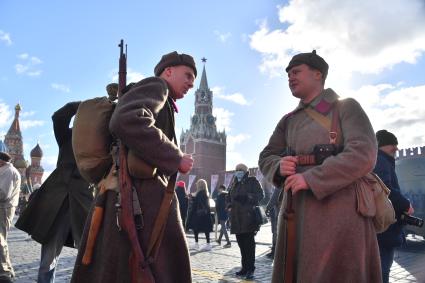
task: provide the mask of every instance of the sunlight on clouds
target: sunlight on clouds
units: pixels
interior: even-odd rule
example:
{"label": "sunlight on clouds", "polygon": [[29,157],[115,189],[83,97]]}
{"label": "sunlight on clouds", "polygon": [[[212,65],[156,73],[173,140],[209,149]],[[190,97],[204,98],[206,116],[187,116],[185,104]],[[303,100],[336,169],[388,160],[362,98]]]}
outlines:
{"label": "sunlight on clouds", "polygon": [[244,163],[246,162],[245,158],[243,158],[241,153],[237,151],[237,145],[242,143],[247,140],[251,138],[251,136],[247,134],[240,134],[236,135],[228,135],[227,138],[227,143],[226,162],[227,166],[226,166],[228,170],[234,170],[235,166],[239,163],[243,162]]}
{"label": "sunlight on clouds", "polygon": [[10,121],[12,117],[12,113],[7,104],[0,102],[0,127],[3,127],[8,126]]}
{"label": "sunlight on clouds", "polygon": [[51,86],[53,89],[66,93],[70,93],[71,91],[69,87],[70,86],[68,86],[61,84],[56,83],[52,83]]}
{"label": "sunlight on clouds", "polygon": [[242,94],[238,92],[231,94],[223,94],[223,90],[224,88],[217,86],[213,87],[211,89],[215,98],[221,99],[233,102],[240,105],[250,105],[251,103],[247,101],[243,94]]}
{"label": "sunlight on clouds", "polygon": [[12,41],[10,37],[10,34],[5,32],[1,30],[0,31],[0,41],[6,42],[4,43],[7,45],[11,45],[12,43]]}
{"label": "sunlight on clouds", "polygon": [[29,128],[40,126],[43,126],[45,122],[44,121],[36,120],[21,120],[19,121],[21,129],[21,130],[25,130]]}
{"label": "sunlight on clouds", "polygon": [[239,134],[237,135],[228,135],[227,138],[227,150],[234,151],[237,145],[251,138],[252,137],[248,134]]}
{"label": "sunlight on clouds", "polygon": [[226,170],[235,170],[236,165],[240,163],[244,163],[244,159],[240,153],[232,151],[227,150],[226,155]]}
{"label": "sunlight on clouds", "polygon": [[[127,71],[127,84],[134,82],[135,83],[145,78],[145,77],[143,74],[133,70],[130,67]],[[115,69],[112,73],[112,82],[118,82],[118,71],[116,70]]]}
{"label": "sunlight on clouds", "polygon": [[366,1],[354,2],[333,0],[325,1],[311,1],[293,0],[287,6],[279,7],[279,18],[282,24],[282,29],[270,30],[264,20],[260,25],[260,29],[250,35],[250,47],[262,54],[262,62],[260,69],[272,76],[282,74],[292,55],[301,52],[311,52],[314,48],[330,64],[330,79],[331,83],[342,85],[347,84],[353,72],[367,74],[376,73],[402,62],[415,63],[417,59],[425,50],[425,19],[423,3],[419,0],[406,1],[400,0],[389,0],[384,5],[379,1]]}
{"label": "sunlight on clouds", "polygon": [[226,95],[217,95],[216,98],[227,100],[233,102],[237,104],[243,105],[247,105],[251,104],[249,103],[248,102],[243,95],[243,94],[237,92],[237,93]]}
{"label": "sunlight on clouds", "polygon": [[227,132],[231,131],[230,123],[231,125],[231,119],[234,115],[234,113],[226,109],[218,107],[214,108],[213,109],[213,114],[216,118],[216,124],[217,130],[222,131],[223,129]]}
{"label": "sunlight on clouds", "polygon": [[35,56],[31,56],[27,53],[23,53],[17,56],[21,61],[23,61],[24,62],[16,64],[15,65],[15,70],[17,74],[21,74],[31,76],[33,77],[41,75],[42,71],[38,67],[39,64],[43,63],[43,61]]}
{"label": "sunlight on clouds", "polygon": [[357,90],[347,92],[348,96],[352,97],[359,101],[370,119],[375,131],[382,129],[386,129],[394,133],[398,138],[400,148],[404,148],[418,146],[423,146],[425,143],[425,123],[425,108],[422,106],[425,105],[425,85],[413,87],[404,87],[397,84],[393,85],[385,84],[379,85],[370,85],[364,86]]}
{"label": "sunlight on clouds", "polygon": [[229,32],[223,33],[217,30],[215,30],[214,33],[220,42],[224,43],[227,42],[230,37],[231,37],[231,33]]}

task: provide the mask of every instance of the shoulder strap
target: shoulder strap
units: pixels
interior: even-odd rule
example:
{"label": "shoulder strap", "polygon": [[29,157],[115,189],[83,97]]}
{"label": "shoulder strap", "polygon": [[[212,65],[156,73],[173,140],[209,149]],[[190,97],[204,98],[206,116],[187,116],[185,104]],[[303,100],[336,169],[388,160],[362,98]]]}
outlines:
{"label": "shoulder strap", "polygon": [[325,116],[310,108],[309,107],[304,109],[306,113],[323,127],[329,131],[329,136],[330,144],[337,144],[337,139],[341,138],[340,137],[339,132],[340,125],[339,127],[339,100],[335,101],[333,107],[332,120],[326,116]]}

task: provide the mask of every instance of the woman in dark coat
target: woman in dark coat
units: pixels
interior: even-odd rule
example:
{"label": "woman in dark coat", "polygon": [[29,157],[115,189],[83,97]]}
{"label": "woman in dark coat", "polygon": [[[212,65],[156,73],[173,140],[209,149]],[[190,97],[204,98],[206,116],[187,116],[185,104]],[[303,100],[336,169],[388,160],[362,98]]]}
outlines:
{"label": "woman in dark coat", "polygon": [[194,195],[191,199],[191,204],[189,210],[187,222],[187,229],[192,229],[194,232],[195,240],[195,244],[191,248],[199,249],[198,239],[199,232],[205,232],[206,241],[207,243],[199,250],[205,250],[203,251],[211,250],[210,240],[209,233],[213,231],[213,226],[211,216],[211,211],[209,203],[209,195],[206,181],[203,179],[199,179],[196,184],[197,190]]}
{"label": "woman in dark coat", "polygon": [[179,204],[179,209],[182,221],[183,226],[185,227],[186,223],[187,214],[188,206],[188,197],[186,193],[185,181],[179,181],[176,183],[176,187],[175,191]]}

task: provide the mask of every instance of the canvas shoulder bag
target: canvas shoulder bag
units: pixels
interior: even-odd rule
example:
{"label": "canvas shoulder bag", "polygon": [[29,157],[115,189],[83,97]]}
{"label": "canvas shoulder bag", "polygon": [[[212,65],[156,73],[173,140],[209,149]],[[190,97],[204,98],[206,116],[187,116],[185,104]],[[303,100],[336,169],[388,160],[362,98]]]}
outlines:
{"label": "canvas shoulder bag", "polygon": [[[389,198],[390,190],[377,175],[371,172],[356,180],[354,184],[357,201],[357,212],[361,215],[372,219],[376,232],[381,233],[387,230],[390,225],[396,222],[395,213],[393,206]],[[332,120],[310,108],[305,109],[305,112],[312,118],[322,126],[329,129],[330,144],[335,144],[337,139],[340,139],[339,134],[340,125],[339,124],[339,101],[336,101],[333,107]]]}

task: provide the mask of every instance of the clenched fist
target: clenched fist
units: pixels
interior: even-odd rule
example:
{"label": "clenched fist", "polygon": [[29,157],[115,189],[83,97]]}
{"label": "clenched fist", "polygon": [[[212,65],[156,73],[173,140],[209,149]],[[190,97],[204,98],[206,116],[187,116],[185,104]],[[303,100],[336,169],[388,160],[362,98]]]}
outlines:
{"label": "clenched fist", "polygon": [[180,163],[178,170],[180,173],[185,174],[189,172],[192,168],[193,166],[193,162],[194,162],[191,155],[189,154],[184,154],[184,155],[181,160]]}

